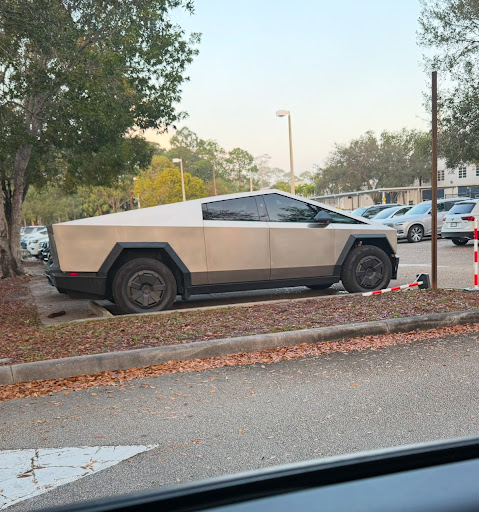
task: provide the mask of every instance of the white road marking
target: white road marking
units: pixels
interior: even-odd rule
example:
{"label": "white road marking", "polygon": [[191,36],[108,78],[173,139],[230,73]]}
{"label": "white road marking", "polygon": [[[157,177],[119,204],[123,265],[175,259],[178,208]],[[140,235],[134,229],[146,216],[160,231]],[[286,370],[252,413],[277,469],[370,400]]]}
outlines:
{"label": "white road marking", "polygon": [[0,511],[12,505],[19,502],[47,492],[57,487],[84,477],[117,464],[122,461],[143,452],[156,448],[157,445],[137,446],[104,446],[82,447],[70,447],[55,449],[29,449],[0,451]]}
{"label": "white road marking", "polygon": [[[426,263],[422,264],[418,263],[409,264],[405,263],[401,263],[400,262],[399,267],[430,267],[431,265],[430,263]],[[438,265],[438,268],[448,268],[448,266],[444,265]]]}

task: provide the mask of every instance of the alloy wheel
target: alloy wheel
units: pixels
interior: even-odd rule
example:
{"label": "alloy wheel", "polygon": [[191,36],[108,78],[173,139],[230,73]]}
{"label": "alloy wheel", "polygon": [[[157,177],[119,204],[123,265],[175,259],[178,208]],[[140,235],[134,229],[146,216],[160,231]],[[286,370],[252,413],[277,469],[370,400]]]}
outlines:
{"label": "alloy wheel", "polygon": [[361,287],[374,289],[382,281],[384,274],[384,266],[382,261],[377,256],[366,256],[360,260],[356,268],[356,272],[355,273],[357,281]]}
{"label": "alloy wheel", "polygon": [[145,270],[135,273],[129,280],[127,286],[127,294],[130,301],[143,308],[152,308],[160,302],[166,289],[166,285],[160,275],[154,271],[150,270]]}

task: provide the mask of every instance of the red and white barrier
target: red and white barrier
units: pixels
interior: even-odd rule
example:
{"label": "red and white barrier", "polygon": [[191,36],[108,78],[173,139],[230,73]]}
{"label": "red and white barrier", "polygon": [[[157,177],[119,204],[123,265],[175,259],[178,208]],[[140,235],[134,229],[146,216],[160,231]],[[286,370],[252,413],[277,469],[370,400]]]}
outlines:
{"label": "red and white barrier", "polygon": [[387,292],[389,292],[401,290],[423,285],[424,283],[423,281],[419,281],[413,283],[394,287],[370,292],[366,292],[361,295],[364,296],[368,296],[380,294]]}
{"label": "red and white barrier", "polygon": [[478,273],[478,266],[479,268],[478,259],[478,222],[477,217],[475,217],[474,224],[474,287],[475,289],[479,289]]}
{"label": "red and white barrier", "polygon": [[479,274],[478,251],[478,220],[476,216],[474,218],[474,284],[472,288],[466,288],[467,291],[479,291],[479,279],[478,274]]}

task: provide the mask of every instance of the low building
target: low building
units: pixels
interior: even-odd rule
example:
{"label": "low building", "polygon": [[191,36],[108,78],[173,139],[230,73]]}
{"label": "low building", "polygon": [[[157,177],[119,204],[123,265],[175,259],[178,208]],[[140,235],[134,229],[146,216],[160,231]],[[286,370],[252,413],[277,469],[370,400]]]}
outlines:
{"label": "low building", "polygon": [[[330,195],[315,196],[314,199],[342,209],[352,210],[361,206],[368,206],[382,202],[412,205],[432,198],[431,182],[424,182],[420,183],[417,179],[411,186],[405,187],[378,188],[371,190],[362,190]],[[474,164],[464,164],[454,169],[447,169],[445,160],[441,159],[438,163],[438,198],[459,197],[479,197],[479,168]]]}

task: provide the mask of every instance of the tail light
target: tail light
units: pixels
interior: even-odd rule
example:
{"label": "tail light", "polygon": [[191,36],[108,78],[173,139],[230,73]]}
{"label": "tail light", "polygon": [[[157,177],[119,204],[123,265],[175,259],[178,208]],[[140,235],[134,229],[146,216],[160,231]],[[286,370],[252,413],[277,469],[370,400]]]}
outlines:
{"label": "tail light", "polygon": [[446,221],[446,217],[443,217],[443,222],[445,222]]}
{"label": "tail light", "polygon": [[466,221],[470,221],[474,222],[475,218],[474,216],[463,216],[465,217],[461,217],[461,219]]}

